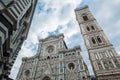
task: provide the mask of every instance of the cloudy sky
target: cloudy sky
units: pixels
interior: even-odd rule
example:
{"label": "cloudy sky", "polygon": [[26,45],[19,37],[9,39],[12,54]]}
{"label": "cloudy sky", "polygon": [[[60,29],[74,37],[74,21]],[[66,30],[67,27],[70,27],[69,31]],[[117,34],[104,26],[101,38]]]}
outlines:
{"label": "cloudy sky", "polygon": [[88,5],[90,10],[102,28],[112,44],[113,44],[118,53],[120,54],[120,15],[120,0],[63,0],[38,0],[37,6],[35,12],[31,26],[27,39],[24,43],[15,63],[12,69],[10,76],[11,78],[15,79],[22,61],[21,62],[22,57],[29,57],[35,55],[38,45],[38,40],[46,37],[50,35],[56,34],[63,33],[65,37],[64,39],[66,43],[69,48],[76,46],[76,45],[80,45],[82,49],[81,55],[82,55],[84,59],[88,66],[90,74],[93,75],[93,72],[89,61],[88,56],[84,42],[82,37],[80,31],[77,21],[76,21],[74,9],[77,7],[82,7],[80,6]]}

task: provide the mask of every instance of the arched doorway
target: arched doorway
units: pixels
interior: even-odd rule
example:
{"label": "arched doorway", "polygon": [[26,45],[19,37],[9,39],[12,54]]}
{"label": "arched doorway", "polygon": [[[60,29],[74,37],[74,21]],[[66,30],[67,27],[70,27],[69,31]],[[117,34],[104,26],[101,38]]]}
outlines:
{"label": "arched doorway", "polygon": [[51,80],[50,77],[46,76],[41,80]]}

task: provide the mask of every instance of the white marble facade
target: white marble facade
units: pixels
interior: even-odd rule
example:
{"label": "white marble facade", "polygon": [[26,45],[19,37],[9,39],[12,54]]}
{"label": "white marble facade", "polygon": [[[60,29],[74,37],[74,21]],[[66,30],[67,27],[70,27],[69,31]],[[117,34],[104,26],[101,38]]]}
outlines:
{"label": "white marble facade", "polygon": [[120,57],[117,53],[113,47],[113,46],[110,42],[106,36],[104,32],[101,28],[92,14],[89,9],[88,6],[86,6],[79,8],[75,9],[76,17],[77,20],[80,27],[81,32],[83,36],[85,44],[87,48],[90,60],[92,64],[93,69],[96,77],[98,80],[120,80]]}
{"label": "white marble facade", "polygon": [[17,76],[17,80],[90,80],[90,78],[87,66],[84,61],[81,55],[80,54],[81,49],[80,46],[77,46],[73,48],[68,49],[64,40],[62,39],[64,38],[63,34],[59,34],[61,35],[53,35],[41,40],[39,40],[39,45],[37,53],[35,56],[28,58],[23,58],[22,61],[23,61],[21,67]]}

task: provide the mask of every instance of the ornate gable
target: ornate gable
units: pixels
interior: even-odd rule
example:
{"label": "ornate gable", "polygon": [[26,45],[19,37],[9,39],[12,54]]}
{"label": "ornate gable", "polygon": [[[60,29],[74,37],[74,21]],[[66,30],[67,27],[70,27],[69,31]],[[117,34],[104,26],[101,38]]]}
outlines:
{"label": "ornate gable", "polygon": [[38,41],[42,42],[40,41],[45,42],[55,40],[60,38],[64,38],[64,35],[62,34],[58,34],[60,35],[52,35],[44,39],[41,39]]}

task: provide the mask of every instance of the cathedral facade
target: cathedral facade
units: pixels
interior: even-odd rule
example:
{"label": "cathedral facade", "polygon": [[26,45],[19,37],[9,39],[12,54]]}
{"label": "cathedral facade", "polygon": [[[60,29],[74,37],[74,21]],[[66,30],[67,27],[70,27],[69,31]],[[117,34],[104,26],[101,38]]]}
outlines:
{"label": "cathedral facade", "polygon": [[120,57],[116,51],[115,50],[113,46],[110,42],[101,28],[92,14],[89,10],[88,6],[86,6],[79,8],[75,9],[76,17],[77,20],[80,27],[81,33],[83,37],[84,41],[88,51],[90,61],[91,61],[94,72],[97,79],[98,80],[120,80]]}
{"label": "cathedral facade", "polygon": [[80,46],[76,46],[73,48],[68,49],[64,40],[64,35],[62,34],[58,35],[53,35],[41,40],[39,40],[39,45],[37,53],[35,56],[28,58],[23,58],[22,60],[22,64],[21,66],[18,74],[16,80],[90,80],[90,78],[89,74],[88,69],[81,55],[80,54],[81,50]]}

